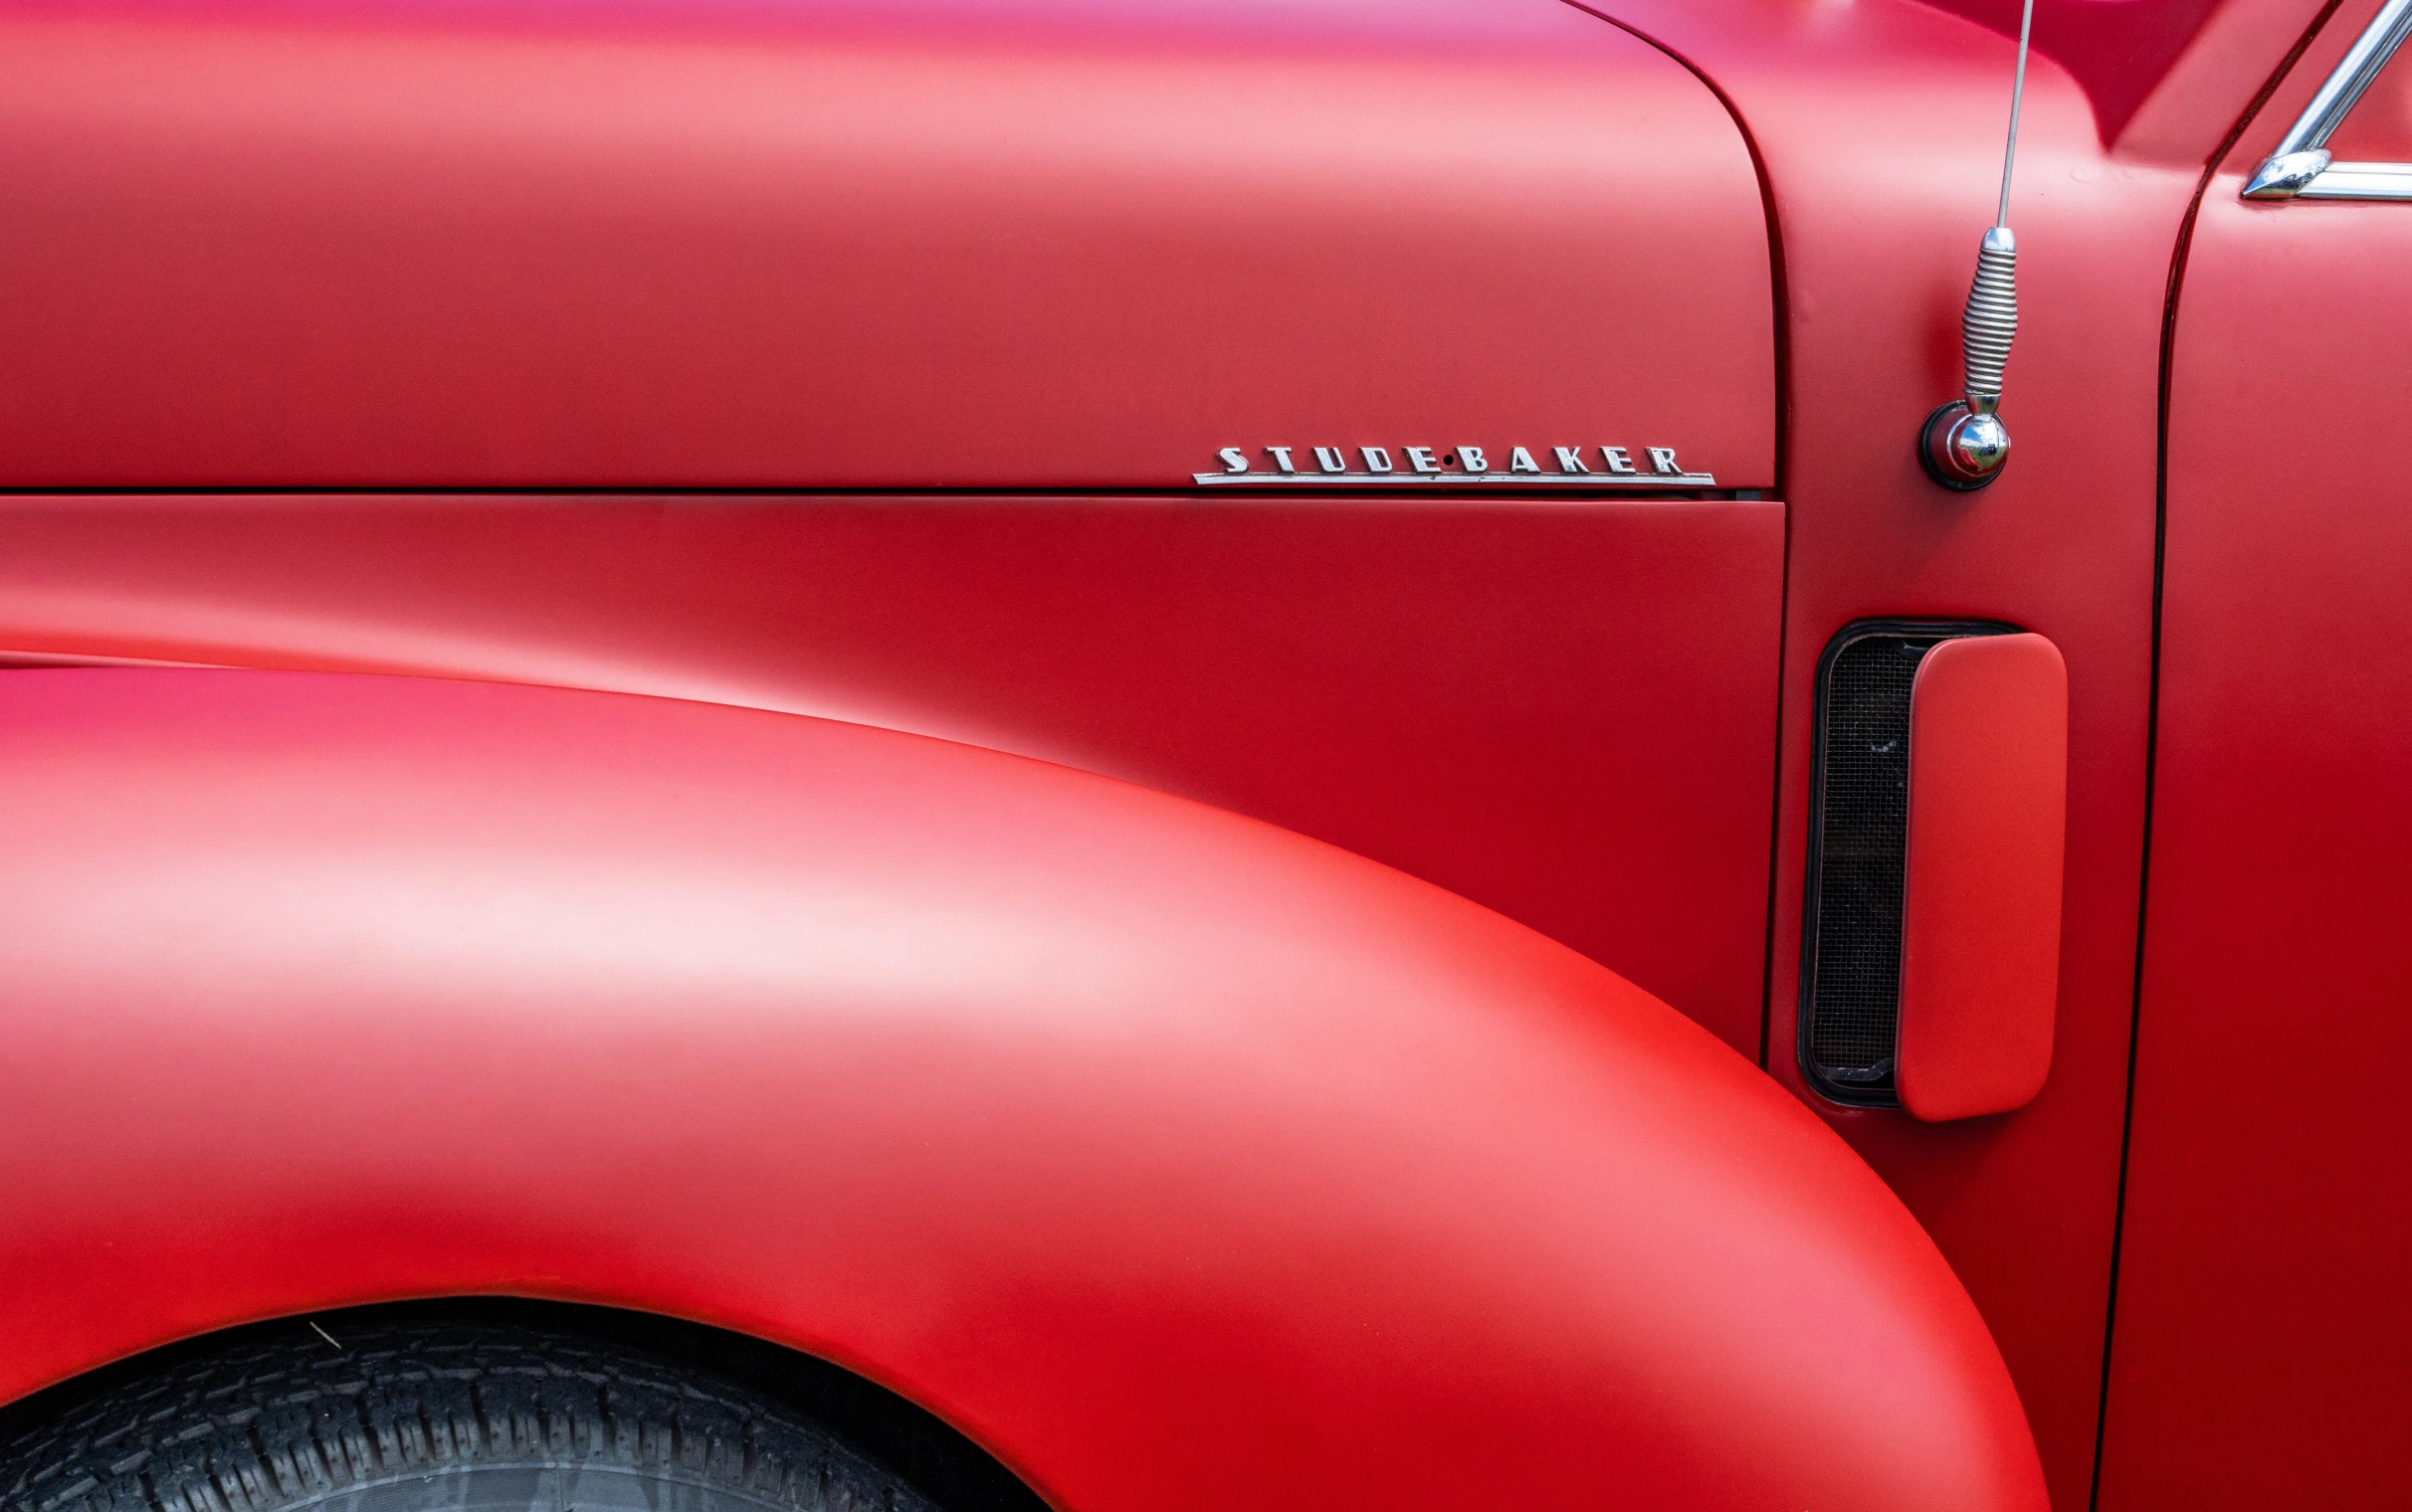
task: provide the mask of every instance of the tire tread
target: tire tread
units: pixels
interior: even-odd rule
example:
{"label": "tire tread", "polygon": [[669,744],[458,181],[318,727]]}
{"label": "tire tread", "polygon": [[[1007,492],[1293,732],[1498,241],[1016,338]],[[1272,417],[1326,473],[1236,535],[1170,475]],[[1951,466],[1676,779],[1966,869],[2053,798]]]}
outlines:
{"label": "tire tread", "polygon": [[265,1340],[178,1364],[76,1408],[0,1446],[0,1512],[269,1512],[369,1482],[448,1467],[569,1462],[630,1467],[742,1492],[802,1512],[937,1512],[912,1487],[804,1418],[728,1385],[622,1348],[507,1328],[384,1324],[312,1351],[288,1339]]}

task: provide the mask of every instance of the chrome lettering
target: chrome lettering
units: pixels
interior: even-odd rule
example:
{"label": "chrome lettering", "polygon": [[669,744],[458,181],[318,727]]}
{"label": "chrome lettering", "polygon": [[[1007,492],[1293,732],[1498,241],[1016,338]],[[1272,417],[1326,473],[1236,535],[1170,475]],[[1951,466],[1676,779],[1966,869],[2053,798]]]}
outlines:
{"label": "chrome lettering", "polygon": [[[1663,491],[1673,488],[1716,488],[1716,478],[1707,472],[1686,472],[1674,447],[1631,448],[1600,445],[1597,464],[1586,461],[1587,447],[1504,448],[1504,458],[1483,446],[1466,444],[1447,449],[1425,446],[1295,447],[1290,445],[1217,449],[1217,469],[1190,474],[1192,482],[1211,488],[1226,485],[1245,488],[1270,486],[1396,489],[1433,488],[1444,492],[1461,485],[1499,485],[1535,492],[1563,489],[1584,493]],[[1545,470],[1538,459],[1541,452],[1552,454],[1554,471]],[[1346,454],[1358,452],[1363,469],[1354,469]],[[1311,451],[1314,465],[1309,469],[1302,454]],[[1636,467],[1636,453],[1646,456],[1646,466]],[[1261,470],[1250,460],[1262,454]]]}

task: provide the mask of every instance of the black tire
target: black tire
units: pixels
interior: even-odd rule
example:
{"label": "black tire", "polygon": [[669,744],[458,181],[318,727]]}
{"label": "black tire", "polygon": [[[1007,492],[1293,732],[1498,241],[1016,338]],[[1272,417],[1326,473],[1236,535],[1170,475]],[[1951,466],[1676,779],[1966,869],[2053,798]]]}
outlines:
{"label": "black tire", "polygon": [[937,1512],[916,1490],[808,1420],[726,1383],[620,1348],[484,1325],[385,1324],[345,1333],[334,1346],[295,1332],[141,1375],[0,1447],[0,1507],[9,1512]]}

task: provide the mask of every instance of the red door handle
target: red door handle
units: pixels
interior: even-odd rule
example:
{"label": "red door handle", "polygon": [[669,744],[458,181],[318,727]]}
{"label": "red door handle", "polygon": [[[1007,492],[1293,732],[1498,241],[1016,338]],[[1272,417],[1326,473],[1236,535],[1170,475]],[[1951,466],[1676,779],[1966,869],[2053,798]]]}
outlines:
{"label": "red door handle", "polygon": [[1902,1106],[1921,1120],[1936,1121],[2009,1111],[2027,1103],[2042,1089],[2051,1061],[2059,956],[2067,787],[2067,673],[2058,648],[2038,634],[1953,639],[1934,648],[1919,663],[1911,695],[1897,1082]]}

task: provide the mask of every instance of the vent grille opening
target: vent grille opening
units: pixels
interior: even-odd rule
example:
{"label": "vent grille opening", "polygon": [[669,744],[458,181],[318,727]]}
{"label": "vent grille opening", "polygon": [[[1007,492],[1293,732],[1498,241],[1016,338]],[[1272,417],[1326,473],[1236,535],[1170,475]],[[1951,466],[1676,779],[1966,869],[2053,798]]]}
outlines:
{"label": "vent grille opening", "polygon": [[1817,689],[1817,728],[1798,1043],[1802,1069],[1813,1087],[1836,1101],[1894,1106],[1907,833],[1910,698],[1917,668],[1926,653],[1946,640],[2011,632],[2007,625],[1863,622],[1839,633],[1821,660]]}

